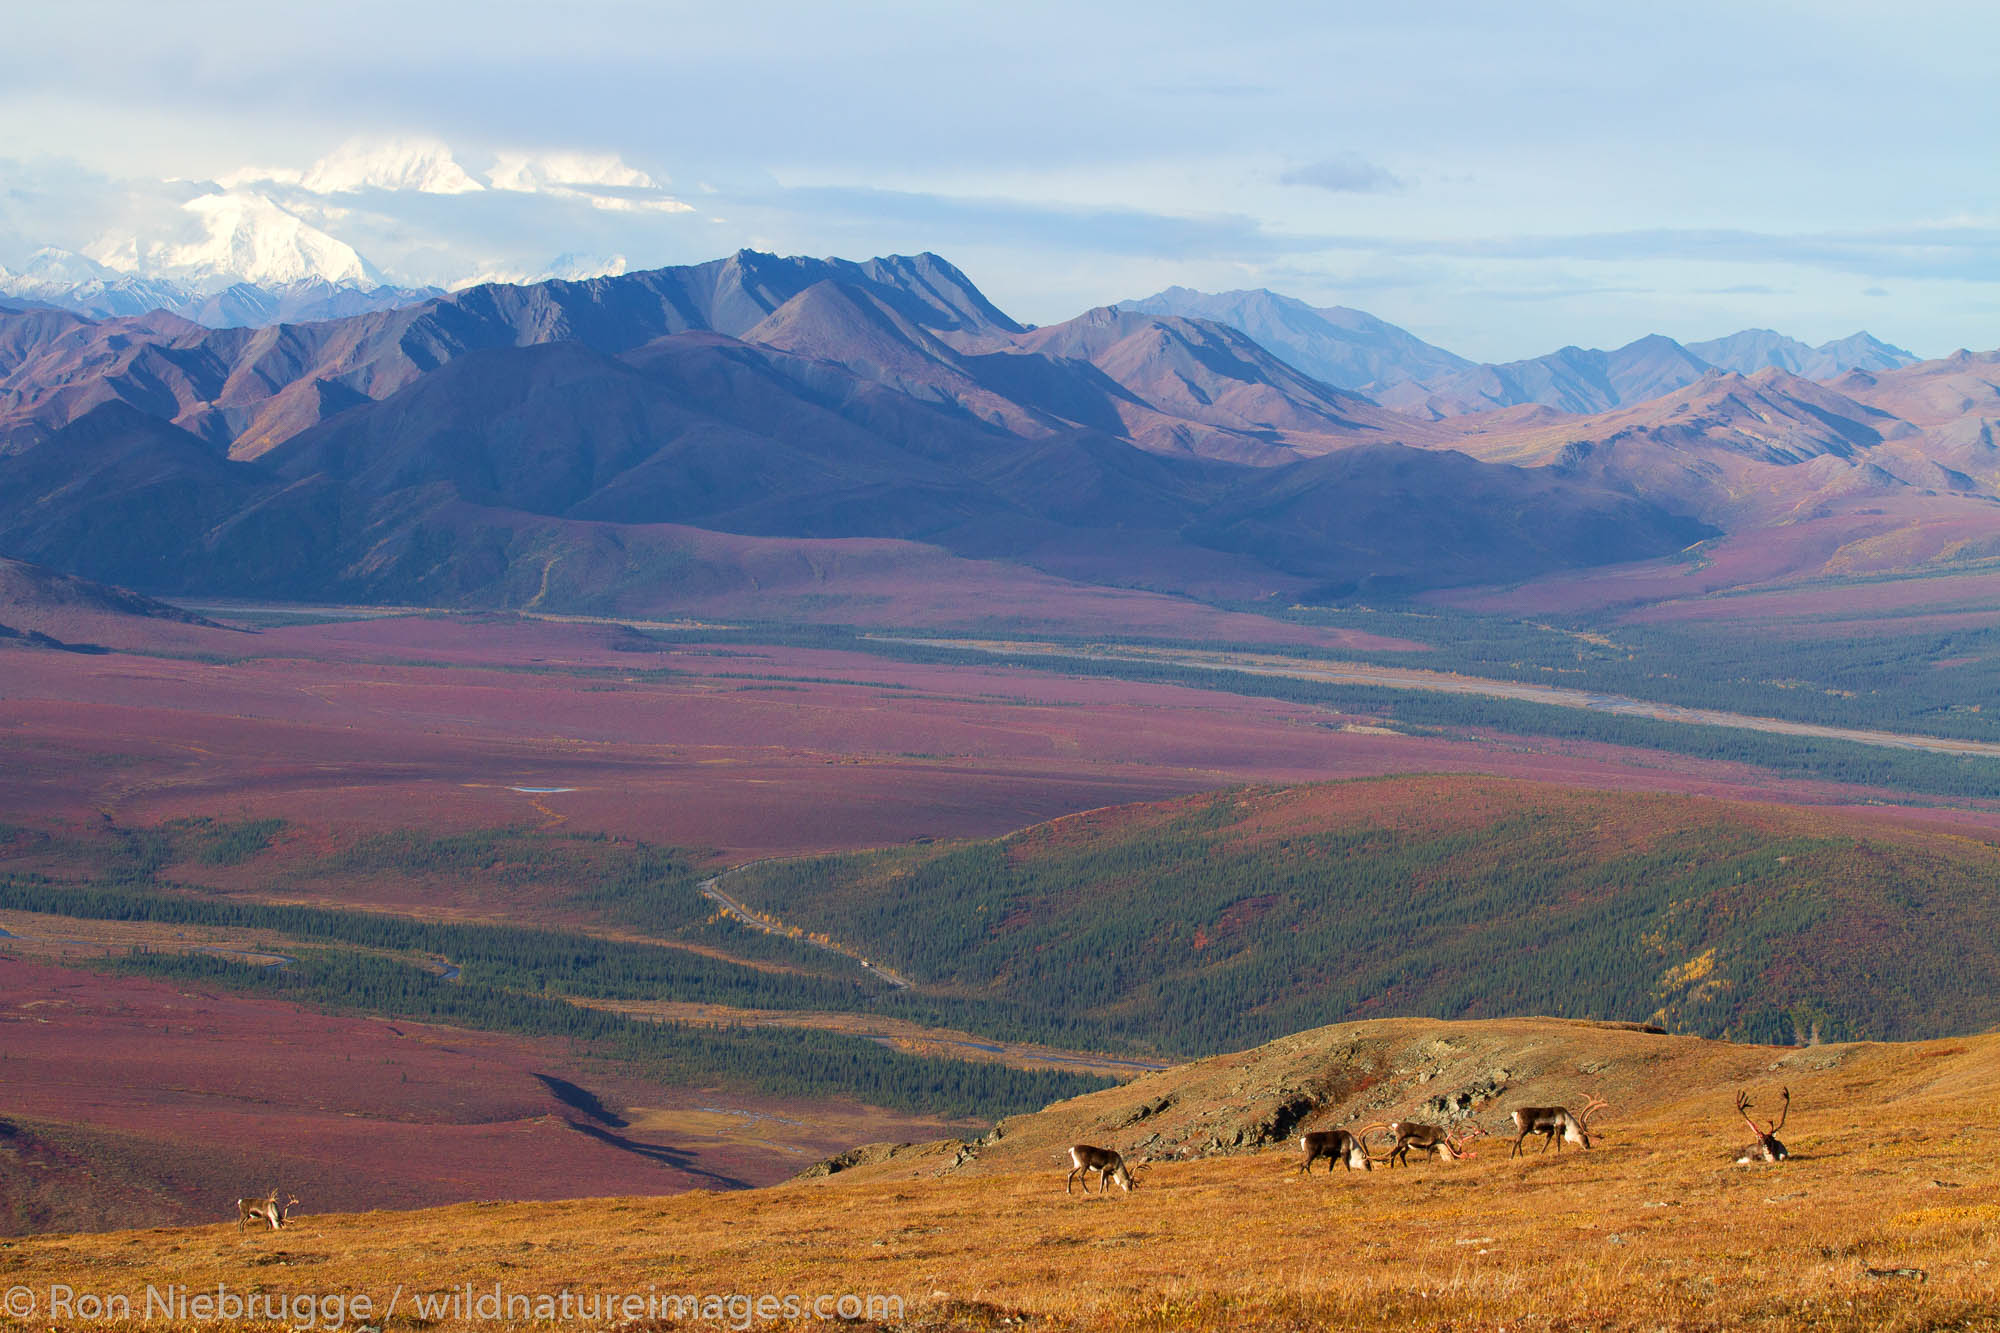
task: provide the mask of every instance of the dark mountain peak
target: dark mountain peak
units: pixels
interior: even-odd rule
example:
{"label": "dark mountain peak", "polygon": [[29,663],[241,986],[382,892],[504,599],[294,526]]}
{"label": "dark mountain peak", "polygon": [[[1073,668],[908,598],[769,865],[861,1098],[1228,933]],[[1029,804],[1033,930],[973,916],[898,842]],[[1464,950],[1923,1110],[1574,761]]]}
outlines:
{"label": "dark mountain peak", "polygon": [[669,267],[579,281],[554,280],[522,285],[490,284],[453,293],[432,305],[462,311],[480,321],[505,325],[518,343],[574,337],[609,351],[625,350],[666,334],[705,328],[739,338],[808,287],[829,279],[867,288],[918,325],[971,337],[1003,337],[1020,327],[991,305],[962,273],[934,255],[892,256],[863,262],[777,255],[744,248],[729,256],[697,265]]}
{"label": "dark mountain peak", "polygon": [[710,327],[739,336],[799,293],[819,282],[834,281],[869,289],[912,322],[933,330],[976,337],[1002,336],[1020,331],[1020,326],[991,304],[963,273],[934,253],[882,256],[862,262],[777,255],[745,249],[718,264],[711,280]]}
{"label": "dark mountain peak", "polygon": [[991,303],[962,271],[938,255],[927,251],[914,256],[894,255],[872,259],[861,266],[863,272],[876,281],[921,299],[936,313],[949,318],[943,327],[951,331],[977,335],[1012,334],[1024,331],[1023,327]]}
{"label": "dark mountain peak", "polygon": [[1210,320],[1125,311],[1116,306],[1096,307],[1067,322],[1034,330],[1016,340],[1020,346],[1043,354],[1091,361],[1129,385],[1129,376],[1147,364],[1159,368],[1193,358],[1211,374],[1244,381],[1310,383],[1241,332]]}
{"label": "dark mountain peak", "polygon": [[902,382],[910,374],[929,377],[935,362],[955,375],[963,372],[959,355],[909,314],[903,303],[892,304],[876,289],[839,278],[827,278],[808,286],[742,335],[744,341],[843,365],[868,377],[895,381],[908,392],[915,382]]}
{"label": "dark mountain peak", "polygon": [[117,447],[167,448],[219,463],[223,461],[216,446],[151,413],[120,399],[110,399],[81,414],[48,438],[43,447],[55,450],[104,450]]}
{"label": "dark mountain peak", "polygon": [[841,278],[826,278],[811,284],[786,301],[744,335],[744,341],[783,346],[785,338],[802,335],[876,338],[888,336],[900,341],[922,342],[942,347],[928,332],[882,298],[876,291]]}

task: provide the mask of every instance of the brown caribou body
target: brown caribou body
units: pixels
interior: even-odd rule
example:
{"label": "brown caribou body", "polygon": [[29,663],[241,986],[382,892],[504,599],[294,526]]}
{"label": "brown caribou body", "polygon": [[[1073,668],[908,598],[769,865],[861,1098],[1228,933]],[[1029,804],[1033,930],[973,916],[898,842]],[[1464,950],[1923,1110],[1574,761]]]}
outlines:
{"label": "brown caribou body", "polygon": [[279,1200],[280,1191],[274,1188],[268,1195],[262,1198],[239,1198],[237,1202],[239,1231],[243,1230],[245,1223],[251,1221],[268,1222],[272,1229],[280,1229],[288,1219],[289,1210],[300,1201],[294,1195],[281,1204]]}
{"label": "brown caribou body", "polygon": [[1298,1140],[1301,1153],[1300,1172],[1309,1174],[1312,1164],[1323,1157],[1329,1161],[1328,1173],[1331,1174],[1335,1160],[1348,1169],[1372,1170],[1373,1161],[1367,1152],[1364,1139],[1345,1129],[1303,1132]]}
{"label": "brown caribou body", "polygon": [[1068,1150],[1072,1167],[1066,1178],[1066,1193],[1071,1193],[1076,1179],[1081,1178],[1084,1192],[1088,1194],[1089,1171],[1095,1170],[1099,1172],[1100,1188],[1099,1193],[1107,1192],[1109,1183],[1114,1180],[1128,1193],[1138,1186],[1120,1154],[1113,1150],[1086,1145],[1074,1145]]}
{"label": "brown caribou body", "polygon": [[1572,1112],[1563,1107],[1523,1107],[1512,1112],[1511,1118],[1518,1131],[1510,1157],[1520,1154],[1523,1141],[1530,1134],[1538,1133],[1543,1135],[1542,1151],[1546,1152],[1552,1142],[1559,1153],[1565,1141],[1585,1149],[1590,1149],[1588,1117],[1609,1105],[1601,1099],[1591,1098],[1579,1112]]}
{"label": "brown caribou body", "polygon": [[1453,1162],[1474,1154],[1464,1144],[1486,1132],[1475,1124],[1450,1130],[1420,1121],[1400,1120],[1393,1122],[1378,1122],[1365,1127],[1361,1133],[1364,1139],[1378,1129],[1393,1135],[1393,1143],[1388,1152],[1374,1160],[1407,1166],[1411,1149],[1434,1154],[1440,1161]]}

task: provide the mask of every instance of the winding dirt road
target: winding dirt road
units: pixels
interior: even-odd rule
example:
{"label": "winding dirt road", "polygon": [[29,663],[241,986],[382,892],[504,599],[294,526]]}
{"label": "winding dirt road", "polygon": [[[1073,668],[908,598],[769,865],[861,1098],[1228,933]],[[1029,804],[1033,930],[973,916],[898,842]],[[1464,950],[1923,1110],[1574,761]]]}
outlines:
{"label": "winding dirt road", "polygon": [[[755,910],[722,890],[719,885],[722,874],[701,882],[698,886],[701,892],[719,905],[728,914],[748,926],[766,933],[790,937],[852,960],[864,970],[895,989],[908,989],[911,983],[893,970],[873,962],[856,949],[827,940],[814,938],[759,915]],[[721,873],[727,875],[762,862],[748,862]]]}

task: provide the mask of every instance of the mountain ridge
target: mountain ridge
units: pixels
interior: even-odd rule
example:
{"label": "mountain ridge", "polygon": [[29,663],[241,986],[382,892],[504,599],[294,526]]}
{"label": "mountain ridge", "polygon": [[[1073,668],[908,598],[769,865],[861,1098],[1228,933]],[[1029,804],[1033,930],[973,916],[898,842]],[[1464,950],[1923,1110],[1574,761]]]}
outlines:
{"label": "mountain ridge", "polygon": [[1118,307],[1136,312],[1199,317],[1239,329],[1300,369],[1338,387],[1364,393],[1381,404],[1417,417],[1438,420],[1510,407],[1544,404],[1573,415],[1591,415],[1630,406],[1690,384],[1714,368],[1749,374],[1771,366],[1808,379],[1828,381],[1856,368],[1874,372],[1916,363],[1915,355],[1861,332],[1814,347],[1767,329],[1746,329],[1724,337],[1685,344],[1653,333],[1611,350],[1567,346],[1545,355],[1498,363],[1473,363],[1366,312],[1342,306],[1319,307],[1264,289],[1208,293],[1177,286]]}
{"label": "mountain ridge", "polygon": [[[1961,536],[2000,495],[2000,455],[1974,389],[1983,361],[1850,373],[1823,385],[1777,370],[1721,373],[1660,335],[1605,353],[1574,348],[1517,375],[1513,396],[1568,394],[1569,406],[1644,398],[1589,417],[1532,404],[1420,421],[1302,372],[1240,330],[1212,320],[1101,307],[1059,324],[1026,329],[990,303],[961,271],[933,253],[855,261],[740,253],[698,265],[575,281],[489,285],[335,320],[215,331],[165,313],[98,321],[55,309],[0,307],[0,552],[146,590],[510,604],[552,587],[596,605],[672,610],[673,582],[648,589],[636,571],[688,568],[684,530],[784,542],[905,540],[958,560],[999,560],[1090,583],[1246,599],[1363,587],[1397,595],[1657,558],[1718,534],[1758,534],[1808,515],[1879,530],[1880,503],[1898,505],[1920,559],[1971,558]],[[584,596],[584,570],[609,578],[610,603]],[[1895,415],[1903,402],[1921,405],[1925,426]],[[709,542],[725,563],[746,547]]]}
{"label": "mountain ridge", "polygon": [[1207,293],[1175,285],[1144,299],[1117,302],[1120,310],[1201,318],[1235,327],[1299,369],[1333,386],[1373,396],[1394,385],[1471,367],[1473,363],[1366,312],[1343,306],[1320,307],[1264,289]]}

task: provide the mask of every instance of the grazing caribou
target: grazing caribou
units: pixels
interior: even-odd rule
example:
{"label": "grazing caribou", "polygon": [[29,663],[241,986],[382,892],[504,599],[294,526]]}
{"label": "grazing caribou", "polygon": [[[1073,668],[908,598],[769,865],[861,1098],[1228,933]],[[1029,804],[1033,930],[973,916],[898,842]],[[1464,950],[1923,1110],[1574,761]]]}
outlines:
{"label": "grazing caribou", "polygon": [[267,1222],[274,1230],[281,1229],[288,1217],[289,1209],[300,1201],[293,1195],[282,1205],[279,1200],[280,1191],[275,1188],[264,1198],[241,1198],[237,1199],[239,1233],[243,1230],[245,1222],[252,1220]]}
{"label": "grazing caribou", "polygon": [[1748,1125],[1754,1136],[1754,1144],[1738,1159],[1739,1163],[1763,1162],[1774,1163],[1787,1160],[1789,1155],[1787,1148],[1776,1136],[1778,1130],[1782,1128],[1789,1113],[1789,1090],[1786,1086],[1781,1095],[1783,1106],[1780,1117],[1776,1122],[1766,1121],[1766,1128],[1761,1128],[1749,1114],[1750,1104],[1747,1092],[1739,1091],[1735,1100],[1736,1109]]}
{"label": "grazing caribou", "polygon": [[1086,1145],[1075,1145],[1068,1150],[1072,1168],[1066,1178],[1066,1194],[1071,1193],[1073,1184],[1080,1176],[1085,1194],[1090,1192],[1088,1188],[1089,1172],[1094,1169],[1099,1172],[1100,1194],[1108,1191],[1108,1182],[1116,1180],[1127,1193],[1137,1188],[1137,1184],[1120,1154],[1113,1150]]}
{"label": "grazing caribou", "polygon": [[1465,1147],[1466,1142],[1487,1132],[1475,1124],[1449,1131],[1437,1126],[1415,1121],[1375,1122],[1360,1131],[1364,1139],[1378,1129],[1386,1131],[1393,1136],[1394,1143],[1387,1153],[1372,1160],[1407,1166],[1411,1148],[1435,1154],[1440,1161],[1455,1162],[1464,1157],[1476,1155]]}
{"label": "grazing caribou", "polygon": [[1606,1101],[1591,1097],[1579,1112],[1572,1112],[1563,1107],[1523,1107],[1512,1112],[1511,1118],[1518,1131],[1510,1157],[1520,1155],[1524,1139],[1532,1133],[1543,1134],[1542,1152],[1546,1152],[1551,1142],[1559,1153],[1565,1141],[1589,1150],[1588,1117],[1609,1105]]}
{"label": "grazing caribou", "polygon": [[1329,1160],[1328,1175],[1332,1172],[1336,1160],[1349,1170],[1358,1169],[1372,1171],[1373,1159],[1369,1156],[1363,1139],[1350,1131],[1343,1129],[1303,1132],[1298,1140],[1301,1153],[1300,1172],[1308,1174],[1313,1163],[1322,1158]]}

